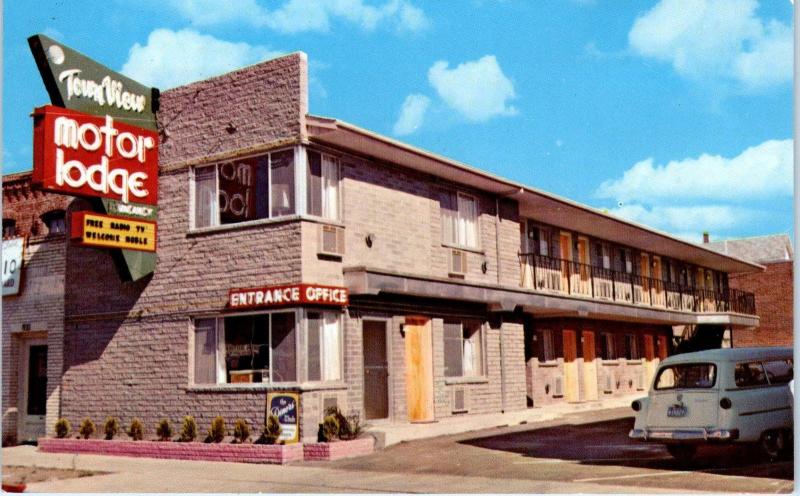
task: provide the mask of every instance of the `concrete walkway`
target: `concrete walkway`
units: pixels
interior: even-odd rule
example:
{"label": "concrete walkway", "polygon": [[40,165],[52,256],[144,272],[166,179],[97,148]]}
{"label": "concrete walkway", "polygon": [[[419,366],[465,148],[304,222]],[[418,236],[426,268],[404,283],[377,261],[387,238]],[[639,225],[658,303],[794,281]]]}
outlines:
{"label": "concrete walkway", "polygon": [[366,430],[377,439],[376,446],[380,448],[385,447],[405,441],[456,434],[495,427],[510,426],[521,424],[547,421],[557,419],[567,414],[589,410],[628,407],[634,399],[638,399],[647,395],[646,390],[635,394],[611,398],[605,398],[598,401],[578,403],[565,403],[502,413],[456,416],[422,424],[401,423],[395,424],[381,424],[373,425]]}

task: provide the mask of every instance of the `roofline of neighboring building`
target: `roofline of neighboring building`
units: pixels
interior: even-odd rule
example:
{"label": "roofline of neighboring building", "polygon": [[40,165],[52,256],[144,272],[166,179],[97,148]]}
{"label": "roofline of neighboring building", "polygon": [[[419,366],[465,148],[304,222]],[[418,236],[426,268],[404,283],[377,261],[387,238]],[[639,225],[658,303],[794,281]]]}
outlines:
{"label": "roofline of neighboring building", "polygon": [[[647,226],[611,215],[594,208],[549,192],[537,189],[477,168],[413,146],[335,118],[310,115],[306,116],[311,119],[318,119],[323,127],[342,128],[385,143],[412,153],[496,182],[506,185],[510,189],[529,192],[606,219],[647,232],[649,234],[665,238],[671,241],[680,243],[690,248],[700,250],[716,256],[721,256],[750,267],[756,271],[761,271],[765,269],[762,265],[712,250],[701,245],[689,242]],[[309,120],[308,125],[314,125]]]}
{"label": "roofline of neighboring building", "polygon": [[26,171],[18,172],[2,175],[2,182],[4,183],[20,181],[32,178],[32,170],[28,170]]}

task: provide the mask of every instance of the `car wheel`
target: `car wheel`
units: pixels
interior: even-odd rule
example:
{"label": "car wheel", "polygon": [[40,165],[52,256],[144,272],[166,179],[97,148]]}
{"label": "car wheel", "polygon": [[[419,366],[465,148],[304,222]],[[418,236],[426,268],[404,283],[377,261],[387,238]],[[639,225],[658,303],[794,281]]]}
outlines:
{"label": "car wheel", "polygon": [[777,460],[785,449],[785,437],[779,430],[772,430],[763,432],[759,442],[759,446],[761,453],[767,460],[772,461]]}
{"label": "car wheel", "polygon": [[675,444],[673,445],[666,445],[667,450],[671,456],[681,462],[688,462],[692,460],[695,455],[697,451],[697,446],[688,444]]}

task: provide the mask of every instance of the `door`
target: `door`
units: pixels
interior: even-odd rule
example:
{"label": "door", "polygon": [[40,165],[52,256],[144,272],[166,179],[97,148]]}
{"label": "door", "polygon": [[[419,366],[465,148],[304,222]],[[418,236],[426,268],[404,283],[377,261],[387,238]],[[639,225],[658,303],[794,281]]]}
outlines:
{"label": "door", "polygon": [[590,277],[589,240],[582,236],[578,238],[578,256],[579,266],[577,271],[579,275],[576,279],[578,284],[578,293],[583,295],[590,296],[591,294]]}
{"label": "door", "polygon": [[662,274],[661,257],[653,255],[652,270],[651,274],[653,287],[653,305],[661,306],[665,306],[665,302],[663,290],[663,286],[661,282]]}
{"label": "door", "polygon": [[425,422],[434,420],[433,397],[432,341],[431,320],[423,317],[407,317],[404,328],[405,334],[405,352],[407,407],[409,420],[413,422]]}
{"label": "door", "polygon": [[668,354],[668,344],[667,337],[662,335],[663,336],[658,336],[658,354],[659,360],[663,361],[663,360],[667,358]]}
{"label": "door", "polygon": [[651,272],[650,271],[649,256],[643,252],[641,255],[640,271],[641,279],[641,294],[639,300],[640,303],[650,304],[649,294],[650,286],[650,282],[649,280]]}
{"label": "door", "polygon": [[388,418],[389,409],[387,343],[386,334],[386,323],[382,321],[374,321],[364,320],[363,325],[364,389],[364,412],[367,420]]}
{"label": "door", "polygon": [[559,241],[561,264],[561,277],[562,281],[561,288],[562,292],[567,292],[569,287],[569,276],[571,271],[572,251],[571,233],[561,232],[560,234]]}
{"label": "door", "polygon": [[645,369],[645,382],[644,380],[645,387],[649,386],[652,380],[658,363],[655,358],[654,340],[652,335],[643,335],[644,343]]}
{"label": "door", "polygon": [[23,343],[22,359],[20,364],[21,368],[20,407],[19,405],[20,419],[18,430],[18,437],[19,441],[33,440],[46,434],[45,422],[47,391],[47,346],[44,340],[29,340]]}
{"label": "door", "polygon": [[579,401],[579,380],[577,359],[576,334],[574,330],[563,330],[564,367],[565,385],[565,397],[568,402],[575,402]]}
{"label": "door", "polygon": [[585,399],[589,401],[594,401],[598,399],[598,386],[597,369],[595,347],[595,332],[584,330],[582,333],[583,367],[583,389],[585,392]]}

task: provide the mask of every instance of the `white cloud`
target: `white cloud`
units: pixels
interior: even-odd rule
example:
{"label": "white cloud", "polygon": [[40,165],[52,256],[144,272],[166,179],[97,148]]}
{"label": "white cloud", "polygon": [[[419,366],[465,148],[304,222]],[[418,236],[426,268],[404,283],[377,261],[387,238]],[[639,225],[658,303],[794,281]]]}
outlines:
{"label": "white cloud", "polygon": [[694,79],[722,79],[737,82],[747,89],[755,90],[790,82],[792,78],[792,36],[791,27],[776,20],[766,21],[757,16],[758,0],[663,0],[635,20],[628,37],[630,46],[634,52],[640,55],[671,63],[675,70],[683,76]]}
{"label": "white cloud", "polygon": [[414,132],[423,124],[425,116],[431,102],[427,96],[419,94],[411,94],[406,97],[401,108],[400,115],[393,128],[393,133],[400,136],[410,134]]}
{"label": "white cloud", "polygon": [[665,165],[655,165],[652,158],[641,161],[623,173],[623,177],[603,182],[595,193],[600,198],[611,198],[624,201],[639,201],[653,203],[686,199],[700,199],[733,200],[753,198],[763,198],[773,195],[792,196],[793,141],[788,140],[770,140],[746,149],[736,157],[728,158],[717,155],[702,154],[698,157],[669,162]]}
{"label": "white cloud", "polygon": [[670,232],[679,232],[685,235],[694,236],[689,233],[701,233],[705,230],[717,232],[731,229],[748,221],[753,218],[753,213],[747,208],[724,205],[667,206],[657,206],[649,207],[639,204],[631,204],[611,209],[609,213],[619,217]]}
{"label": "white cloud", "polygon": [[271,11],[263,7],[254,0],[241,0],[234,2],[226,0],[170,0],[176,10],[196,26],[205,26],[232,23],[243,23],[258,27],[266,27],[282,33],[293,33],[315,31],[328,31],[333,20],[338,18],[359,26],[365,30],[373,30],[382,24],[392,24],[399,31],[419,31],[428,27],[430,23],[423,11],[406,0],[390,0],[380,5],[368,5],[362,0],[288,0],[279,7]]}
{"label": "white cloud", "polygon": [[128,59],[122,68],[121,72],[143,84],[155,86],[164,89],[213,76],[280,55],[280,52],[273,51],[264,46],[229,42],[188,29],[173,31],[166,29],[157,29],[150,33],[147,42],[144,46],[137,43],[130,49]]}
{"label": "white cloud", "polygon": [[487,55],[477,60],[462,63],[453,69],[449,69],[449,63],[445,61],[438,61],[428,70],[428,80],[445,103],[469,120],[474,121],[484,121],[496,116],[513,115],[517,113],[516,109],[508,104],[508,100],[515,98],[513,83],[503,73],[494,55]]}

